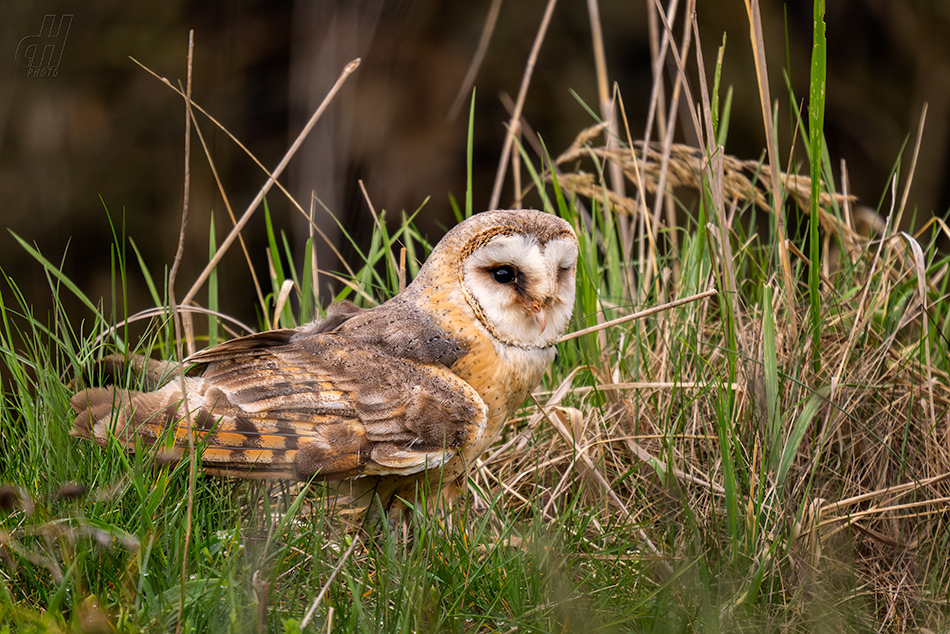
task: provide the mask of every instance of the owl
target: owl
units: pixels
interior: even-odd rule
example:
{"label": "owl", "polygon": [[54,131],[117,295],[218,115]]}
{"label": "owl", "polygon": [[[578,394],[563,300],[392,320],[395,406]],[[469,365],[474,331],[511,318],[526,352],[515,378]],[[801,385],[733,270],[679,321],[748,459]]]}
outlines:
{"label": "owl", "polygon": [[325,318],[297,328],[267,331],[222,343],[184,359],[188,371],[183,383],[174,377],[155,391],[141,392],[112,387],[87,388],[73,396],[73,435],[105,445],[112,436],[127,449],[158,444],[169,458],[180,459],[187,448],[190,428],[204,469],[212,473],[254,478],[321,479],[354,483],[371,482],[386,504],[396,496],[411,498],[424,478],[440,485],[462,479],[470,466],[499,435],[507,419],[523,403],[554,359],[556,343],[565,331],[573,312],[578,245],[572,226],[556,216],[534,210],[498,210],[476,214],[451,229],[434,249],[412,283],[401,293],[375,308],[361,309],[345,301],[330,306]]}

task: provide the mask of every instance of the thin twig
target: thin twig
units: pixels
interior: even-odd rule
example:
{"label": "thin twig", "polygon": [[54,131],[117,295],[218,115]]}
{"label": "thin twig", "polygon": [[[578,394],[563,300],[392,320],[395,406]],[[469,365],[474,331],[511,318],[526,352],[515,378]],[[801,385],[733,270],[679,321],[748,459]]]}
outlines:
{"label": "thin twig", "polygon": [[698,25],[694,13],[691,20],[696,44],[696,58],[699,71],[699,80],[703,125],[697,132],[700,139],[705,138],[704,170],[708,179],[713,206],[719,229],[718,241],[722,256],[721,260],[722,278],[725,284],[727,297],[734,322],[733,332],[739,334],[736,353],[741,351],[748,357],[748,353],[745,338],[740,335],[745,331],[742,321],[742,314],[739,308],[739,296],[731,240],[731,220],[727,220],[725,213],[724,184],[724,147],[718,145],[712,120],[712,107],[706,77],[706,73]]}
{"label": "thin twig", "polygon": [[767,69],[764,38],[762,28],[760,9],[758,0],[745,0],[750,26],[750,34],[756,71],[769,163],[771,170],[773,202],[773,210],[776,220],[776,237],[783,277],[786,299],[786,310],[789,326],[788,331],[793,339],[798,336],[797,316],[795,311],[794,294],[795,286],[792,279],[789,253],[787,248],[784,209],[784,198],[779,177],[780,171],[779,157],[773,125],[770,92]]}
{"label": "thin twig", "polygon": [[[666,15],[675,16],[679,0],[669,0],[669,8],[665,13],[658,0],[647,0],[648,10],[648,24],[650,32],[652,68],[653,79],[644,136],[643,158],[637,165],[631,144],[631,156],[638,167],[638,172],[634,181],[638,184],[645,180],[646,150],[652,137],[654,125],[660,130],[667,130],[665,111],[665,85],[663,79],[663,70],[672,35]],[[649,294],[648,287],[649,281],[655,278],[654,273],[659,270],[656,253],[656,235],[657,229],[651,222],[651,218],[647,212],[645,192],[641,187],[637,195],[636,208],[640,212],[638,234],[647,235],[649,242],[641,241],[638,257],[640,276],[643,281],[638,296],[643,297]],[[657,17],[662,15],[664,27],[661,38]],[[666,192],[658,189],[657,202],[665,198]],[[649,247],[651,256],[647,260],[645,250]]]}
{"label": "thin twig", "polygon": [[921,490],[925,487],[933,485],[950,479],[950,471],[927,478],[884,487],[876,490],[844,499],[827,502],[819,508],[819,517],[830,511],[841,511],[845,508],[872,499],[888,496],[888,502],[907,493]]}
{"label": "thin twig", "polygon": [[[667,226],[675,226],[675,217],[672,216],[670,200],[666,195],[666,182],[669,171],[670,157],[677,117],[675,115],[680,103],[680,93],[685,92],[685,100],[688,105],[693,102],[685,72],[684,60],[691,46],[692,34],[687,20],[684,26],[684,36],[680,51],[674,46],[669,48],[677,71],[675,77],[669,108],[669,115],[662,139],[662,157],[657,189],[660,193],[654,202],[653,220],[654,226],[660,226],[660,212],[665,206],[668,211]],[[694,110],[689,108],[694,130],[697,136],[701,136],[701,126]],[[666,31],[672,36],[672,25],[668,20],[668,16],[661,11],[659,13]],[[686,14],[694,15],[695,0],[687,0]],[[671,232],[670,238],[674,248],[676,247],[676,232]],[[646,152],[644,152],[644,162],[646,157]],[[659,0],[656,1],[659,9]]]}
{"label": "thin twig", "polygon": [[557,342],[560,343],[567,341],[620,324],[632,321],[658,313],[695,301],[718,295],[718,291],[714,289],[705,292],[679,299],[657,306],[612,320],[587,328],[569,333],[561,337]]}
{"label": "thin twig", "polygon": [[901,227],[901,222],[906,206],[915,172],[923,135],[928,109],[928,102],[923,103],[918,130],[911,162],[907,177],[905,181],[904,188],[901,195],[901,199],[897,215],[893,227],[895,229]]}
{"label": "thin twig", "polygon": [[[169,304],[176,334],[176,352],[179,360],[183,358],[181,331],[182,327],[181,317],[177,310],[174,288],[178,270],[183,254],[189,207],[190,183],[190,167],[191,125],[192,121],[191,100],[193,67],[194,29],[189,34],[185,95],[184,186],[182,215],[178,246],[169,275],[168,284]],[[182,555],[182,568],[176,634],[182,631],[187,579],[187,565],[193,517],[195,478],[197,467],[197,460],[192,432],[192,419],[188,403],[186,384],[183,365],[178,363],[178,373],[187,428],[188,447],[190,459],[185,534]]]}
{"label": "thin twig", "polygon": [[706,488],[720,495],[724,495],[725,491],[724,487],[714,482],[708,481],[693,475],[689,474],[675,466],[668,463],[652,455],[644,449],[641,445],[631,438],[627,437],[624,441],[631,453],[638,459],[654,468],[654,470],[664,473],[672,473],[676,478],[696,484]]}
{"label": "thin twig", "polygon": [[[194,129],[202,146],[205,156],[228,215],[233,227],[237,222],[231,203],[225,187],[218,172],[209,146],[205,139],[197,120],[193,119]],[[263,292],[246,243],[242,235],[238,234],[238,238],[258,299],[266,325],[267,315]]]}
{"label": "thin twig", "polygon": [[[376,210],[366,188],[363,179],[359,179],[358,183],[367,205],[374,220],[374,225],[376,226],[376,230],[380,236],[386,236],[387,232],[384,231],[383,220]],[[399,268],[395,256],[392,251],[392,244],[388,243],[385,252],[393,271],[398,273]]]}
{"label": "thin twig", "polygon": [[360,541],[359,535],[356,535],[348,549],[341,558],[335,567],[329,578],[320,591],[300,624],[300,631],[304,630],[312,617],[317,607],[335,578]]}
{"label": "thin twig", "polygon": [[[245,145],[219,121],[192,99],[191,106],[193,111],[200,113],[206,117],[226,136],[265,174],[270,178],[271,174],[250,149]],[[308,214],[299,203],[278,180],[272,184],[283,194],[291,205],[304,219],[309,219]],[[175,86],[166,78],[161,76],[134,58],[129,57],[132,61],[184,99],[184,92]],[[331,245],[326,236],[321,233],[321,237]]]}
{"label": "thin twig", "polygon": [[927,302],[928,298],[926,275],[926,267],[924,253],[919,243],[907,233],[902,231],[900,235],[904,238],[909,246],[914,261],[916,274],[919,299],[921,303],[922,339],[924,344],[925,358],[924,368],[926,376],[926,387],[929,399],[929,411],[931,422],[931,429],[936,430],[936,406],[933,389],[934,384],[932,359],[931,355],[929,313]]}
{"label": "thin twig", "polygon": [[475,54],[471,62],[454,101],[448,112],[448,120],[453,121],[457,116],[462,106],[471,93],[476,77],[484,58],[500,13],[502,0],[493,0],[486,19]]}
{"label": "thin twig", "polygon": [[199,276],[183,299],[182,303],[187,303],[192,300],[226,252],[237,238],[238,233],[242,230],[288,164],[332,100],[342,87],[346,80],[358,67],[361,59],[357,58],[346,65],[341,74],[322,102],[286,153],[278,165],[273,171],[262,188],[220,246],[211,260]]}
{"label": "thin twig", "polygon": [[314,219],[314,214],[316,202],[316,193],[312,189],[311,196],[309,218],[308,229],[311,248],[311,270],[313,301],[314,299],[313,314],[315,317],[319,315],[320,306],[319,293],[319,284],[318,255],[314,238],[314,230],[315,226]]}
{"label": "thin twig", "polygon": [[[143,319],[148,319],[167,314],[168,310],[164,307],[154,307],[140,311],[108,328],[98,335],[92,342],[93,347],[98,346],[106,337],[127,325]],[[255,333],[256,329],[231,316],[196,305],[178,305],[175,311],[179,313],[195,313],[217,317],[222,320],[229,321],[247,333]],[[227,331],[231,329],[223,325]]]}
{"label": "thin twig", "polygon": [[526,65],[514,110],[510,119],[504,145],[502,150],[499,164],[488,209],[496,209],[500,198],[502,184],[506,173],[510,153],[515,139],[520,128],[520,119],[527,93],[540,50],[550,23],[557,0],[549,0]]}
{"label": "thin twig", "polygon": [[[604,132],[605,138],[605,146],[609,148],[616,146],[618,133],[616,110],[610,94],[602,27],[598,0],[588,0],[587,4],[591,27],[593,53],[598,93],[598,97],[602,120],[608,124]],[[616,195],[621,197],[625,195],[624,180],[622,170],[618,165],[612,163],[609,167],[611,180],[611,187]]]}

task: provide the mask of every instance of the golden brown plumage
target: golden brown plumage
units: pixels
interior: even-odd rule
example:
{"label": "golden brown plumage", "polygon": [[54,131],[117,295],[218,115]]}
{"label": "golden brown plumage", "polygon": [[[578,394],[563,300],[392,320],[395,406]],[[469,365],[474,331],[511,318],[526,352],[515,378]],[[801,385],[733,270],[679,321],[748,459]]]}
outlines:
{"label": "golden brown plumage", "polygon": [[206,471],[242,477],[317,478],[352,481],[367,475],[384,477],[373,485],[391,495],[409,496],[421,476],[453,481],[496,439],[504,423],[534,388],[554,357],[556,342],[565,331],[573,309],[577,241],[569,224],[553,215],[531,210],[484,212],[457,225],[436,247],[414,281],[400,295],[370,310],[343,303],[332,305],[326,318],[295,329],[275,330],[233,340],[192,355],[185,364],[199,366],[185,378],[185,394],[176,378],[151,393],[111,388],[90,388],[75,394],[70,403],[77,412],[73,434],[105,445],[111,435],[131,451],[138,440],[146,446],[160,443],[179,458],[188,444],[188,411]]}

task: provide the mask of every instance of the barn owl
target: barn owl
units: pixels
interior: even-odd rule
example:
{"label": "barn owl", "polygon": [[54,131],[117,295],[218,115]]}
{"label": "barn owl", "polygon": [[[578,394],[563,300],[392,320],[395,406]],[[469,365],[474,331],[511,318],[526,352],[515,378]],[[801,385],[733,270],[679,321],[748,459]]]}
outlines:
{"label": "barn owl", "polygon": [[330,307],[325,318],[297,328],[270,331],[235,339],[196,353],[184,361],[190,369],[183,384],[175,378],[153,392],[140,392],[111,387],[86,388],[70,400],[76,415],[72,434],[105,445],[113,436],[128,450],[157,443],[178,460],[188,446],[189,420],[205,471],[239,477],[356,481],[378,476],[390,495],[412,496],[410,488],[426,477],[447,483],[459,478],[499,435],[505,422],[524,401],[555,358],[555,345],[566,329],[574,308],[577,238],[569,223],[553,215],[533,210],[499,210],[477,214],[457,225],[438,243],[412,283],[403,292],[375,308],[361,309],[343,301]]}

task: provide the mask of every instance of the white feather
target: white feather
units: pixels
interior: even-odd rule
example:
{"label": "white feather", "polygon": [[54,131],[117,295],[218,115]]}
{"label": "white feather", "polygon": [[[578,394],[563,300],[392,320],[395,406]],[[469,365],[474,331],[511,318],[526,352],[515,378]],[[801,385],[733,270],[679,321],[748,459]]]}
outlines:
{"label": "white feather", "polygon": [[[539,244],[534,236],[517,234],[495,237],[468,257],[463,266],[463,287],[476,305],[475,309],[483,318],[485,327],[497,338],[506,344],[525,348],[548,347],[554,344],[566,328],[573,310],[575,287],[574,273],[577,247],[573,240],[555,239],[543,245]],[[531,297],[544,302],[547,324],[544,332],[539,332],[537,323],[512,284],[502,284],[495,281],[489,271],[501,265],[512,265],[525,279],[525,290]]]}

